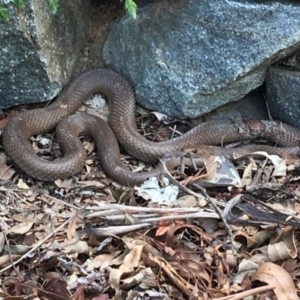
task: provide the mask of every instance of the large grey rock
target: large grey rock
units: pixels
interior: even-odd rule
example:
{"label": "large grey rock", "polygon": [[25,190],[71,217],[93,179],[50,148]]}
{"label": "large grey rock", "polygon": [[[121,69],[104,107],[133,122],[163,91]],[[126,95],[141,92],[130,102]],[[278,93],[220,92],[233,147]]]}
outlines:
{"label": "large grey rock", "polygon": [[296,68],[285,66],[273,66],[268,69],[266,80],[266,93],[268,104],[272,117],[294,126],[300,128],[300,98],[299,94],[300,88],[300,67]]}
{"label": "large grey rock", "polygon": [[251,92],[241,99],[237,101],[233,101],[219,107],[207,114],[200,118],[206,121],[211,120],[238,119],[258,120],[257,119],[265,120],[269,119],[268,111],[267,108],[265,98],[260,90],[256,90]]}
{"label": "large grey rock", "polygon": [[285,2],[266,1],[214,0],[171,0],[169,1],[158,1],[138,11],[138,15],[136,20],[125,17],[113,26],[103,50],[103,59],[107,65],[125,75],[133,83],[137,96],[138,102],[149,109],[158,110],[177,117],[193,117],[201,115],[227,102],[238,100],[263,82],[267,67],[279,59],[289,54],[300,46],[300,4]]}
{"label": "large grey rock", "polygon": [[11,0],[6,0],[5,5],[9,9],[10,19],[8,23],[0,22],[0,108],[5,108],[14,105],[47,100],[51,99],[59,93],[63,85],[69,80],[74,62],[78,56],[79,50],[83,43],[86,30],[89,24],[90,19],[89,15],[90,1],[84,0],[60,1],[58,10],[55,15],[51,14],[46,1],[38,0],[26,0],[26,9],[20,10],[16,9]]}

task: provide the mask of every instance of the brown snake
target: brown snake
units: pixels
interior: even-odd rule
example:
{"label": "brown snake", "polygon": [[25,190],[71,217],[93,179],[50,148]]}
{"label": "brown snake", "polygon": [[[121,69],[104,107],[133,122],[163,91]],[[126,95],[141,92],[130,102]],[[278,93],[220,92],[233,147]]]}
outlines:
{"label": "brown snake", "polygon": [[[294,147],[289,149],[266,146],[253,146],[249,151],[263,150],[280,155],[284,152],[298,153],[299,148],[300,130],[285,124],[273,121],[246,121],[238,120],[210,121],[199,125],[186,133],[182,136],[169,141],[157,143],[149,141],[139,134],[135,121],[135,97],[131,86],[126,79],[112,70],[96,68],[83,73],[73,80],[63,91],[56,101],[46,108],[26,111],[18,114],[9,121],[3,132],[3,143],[6,152],[16,164],[28,174],[40,180],[53,181],[57,179],[67,177],[79,172],[84,166],[86,158],[86,152],[78,138],[78,134],[86,134],[91,136],[95,139],[102,167],[106,174],[121,184],[132,185],[138,184],[153,176],[157,176],[161,172],[159,168],[147,173],[135,173],[127,169],[120,160],[118,141],[130,155],[146,162],[157,162],[159,158],[166,154],[201,145],[214,145],[247,139],[264,138],[275,142],[277,146]],[[58,123],[56,134],[64,156],[51,162],[38,158],[36,154],[28,140],[31,136],[47,132],[55,128]],[[111,128],[103,121],[97,117],[84,113],[74,114],[88,97],[95,92],[103,92],[110,99],[110,112],[109,123]],[[210,151],[215,152],[217,148],[211,147]]]}

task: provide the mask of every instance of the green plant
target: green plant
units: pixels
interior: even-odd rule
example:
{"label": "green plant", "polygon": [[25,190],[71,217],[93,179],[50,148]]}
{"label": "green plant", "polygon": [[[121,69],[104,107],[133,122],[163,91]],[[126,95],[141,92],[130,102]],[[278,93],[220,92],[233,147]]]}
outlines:
{"label": "green plant", "polygon": [[[136,17],[136,13],[137,7],[136,3],[132,0],[121,0],[121,2],[124,2],[125,9],[128,15],[133,18],[135,19]],[[1,19],[6,22],[9,20],[9,14],[7,8],[5,8],[0,2],[0,19]],[[58,0],[46,0],[50,9],[51,13],[55,14],[57,10],[58,6]],[[25,0],[13,0],[14,4],[20,9],[23,9],[25,6]]]}
{"label": "green plant", "polygon": [[[0,19],[1,19],[6,22],[9,20],[9,16],[7,8],[5,8],[0,2]],[[56,13],[58,5],[58,0],[47,0],[48,5],[50,9],[50,10],[53,14]],[[25,7],[25,0],[13,0],[13,1],[17,8],[22,9]]]}
{"label": "green plant", "polygon": [[128,15],[134,19],[136,18],[136,13],[137,7],[136,3],[132,0],[121,0],[121,2],[124,1],[125,9]]}

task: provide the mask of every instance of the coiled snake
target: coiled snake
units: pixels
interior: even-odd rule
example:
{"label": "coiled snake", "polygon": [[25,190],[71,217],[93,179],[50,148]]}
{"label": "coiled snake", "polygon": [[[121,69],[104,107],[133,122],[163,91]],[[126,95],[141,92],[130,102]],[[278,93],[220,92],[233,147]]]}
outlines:
{"label": "coiled snake", "polygon": [[[110,69],[96,68],[83,73],[73,80],[63,91],[56,101],[46,108],[26,111],[18,114],[10,120],[3,133],[3,143],[6,152],[19,167],[32,176],[41,180],[53,181],[59,178],[63,178],[79,172],[83,168],[86,158],[86,152],[78,138],[79,133],[91,135],[95,139],[102,167],[106,174],[121,184],[132,185],[140,183],[152,176],[160,174],[160,168],[147,173],[135,173],[127,169],[120,160],[118,141],[130,155],[147,162],[156,162],[165,154],[201,145],[214,145],[223,143],[248,139],[263,138],[271,140],[280,146],[293,147],[287,150],[280,148],[265,146],[255,146],[251,150],[265,150],[276,154],[282,154],[285,150],[297,154],[300,136],[300,130],[279,122],[269,121],[239,121],[225,120],[224,122],[212,121],[201,124],[186,133],[182,136],[169,141],[157,143],[149,141],[139,134],[135,121],[135,97],[131,86],[125,78]],[[58,123],[56,134],[63,153],[63,158],[52,161],[47,161],[37,157],[29,141],[30,136],[47,132],[55,128]],[[74,114],[91,93],[103,92],[110,99],[110,107],[109,126],[99,118],[84,113]],[[215,151],[212,146],[211,151]]]}

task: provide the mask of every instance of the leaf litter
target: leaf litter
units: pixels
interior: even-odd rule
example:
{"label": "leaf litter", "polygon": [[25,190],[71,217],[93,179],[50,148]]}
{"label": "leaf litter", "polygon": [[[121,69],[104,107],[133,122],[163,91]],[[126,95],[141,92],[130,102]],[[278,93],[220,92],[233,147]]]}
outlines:
{"label": "leaf litter", "polygon": [[[226,156],[207,155],[204,159],[204,166],[196,171],[191,168],[176,170],[162,178],[152,178],[139,187],[131,188],[121,186],[105,176],[99,165],[94,143],[87,137],[84,142],[89,156],[84,170],[71,178],[49,182],[42,182],[23,174],[3,153],[0,158],[0,246],[1,250],[0,267],[0,294],[3,299],[22,299],[26,298],[61,299],[227,299],[299,299],[299,227],[300,163],[298,158],[291,155],[282,158],[264,153],[252,153],[229,162]],[[168,120],[162,114],[151,113],[139,108],[137,117],[139,130],[151,141],[160,141],[174,137],[189,128],[189,122],[180,123]],[[60,157],[57,142],[53,133],[31,138],[37,152],[49,159]],[[98,116],[108,115],[100,97],[81,109],[93,110]],[[152,167],[123,154],[122,159],[133,170],[144,170]],[[0,126],[4,127],[8,120],[15,112],[11,111],[6,118],[0,121]]]}

